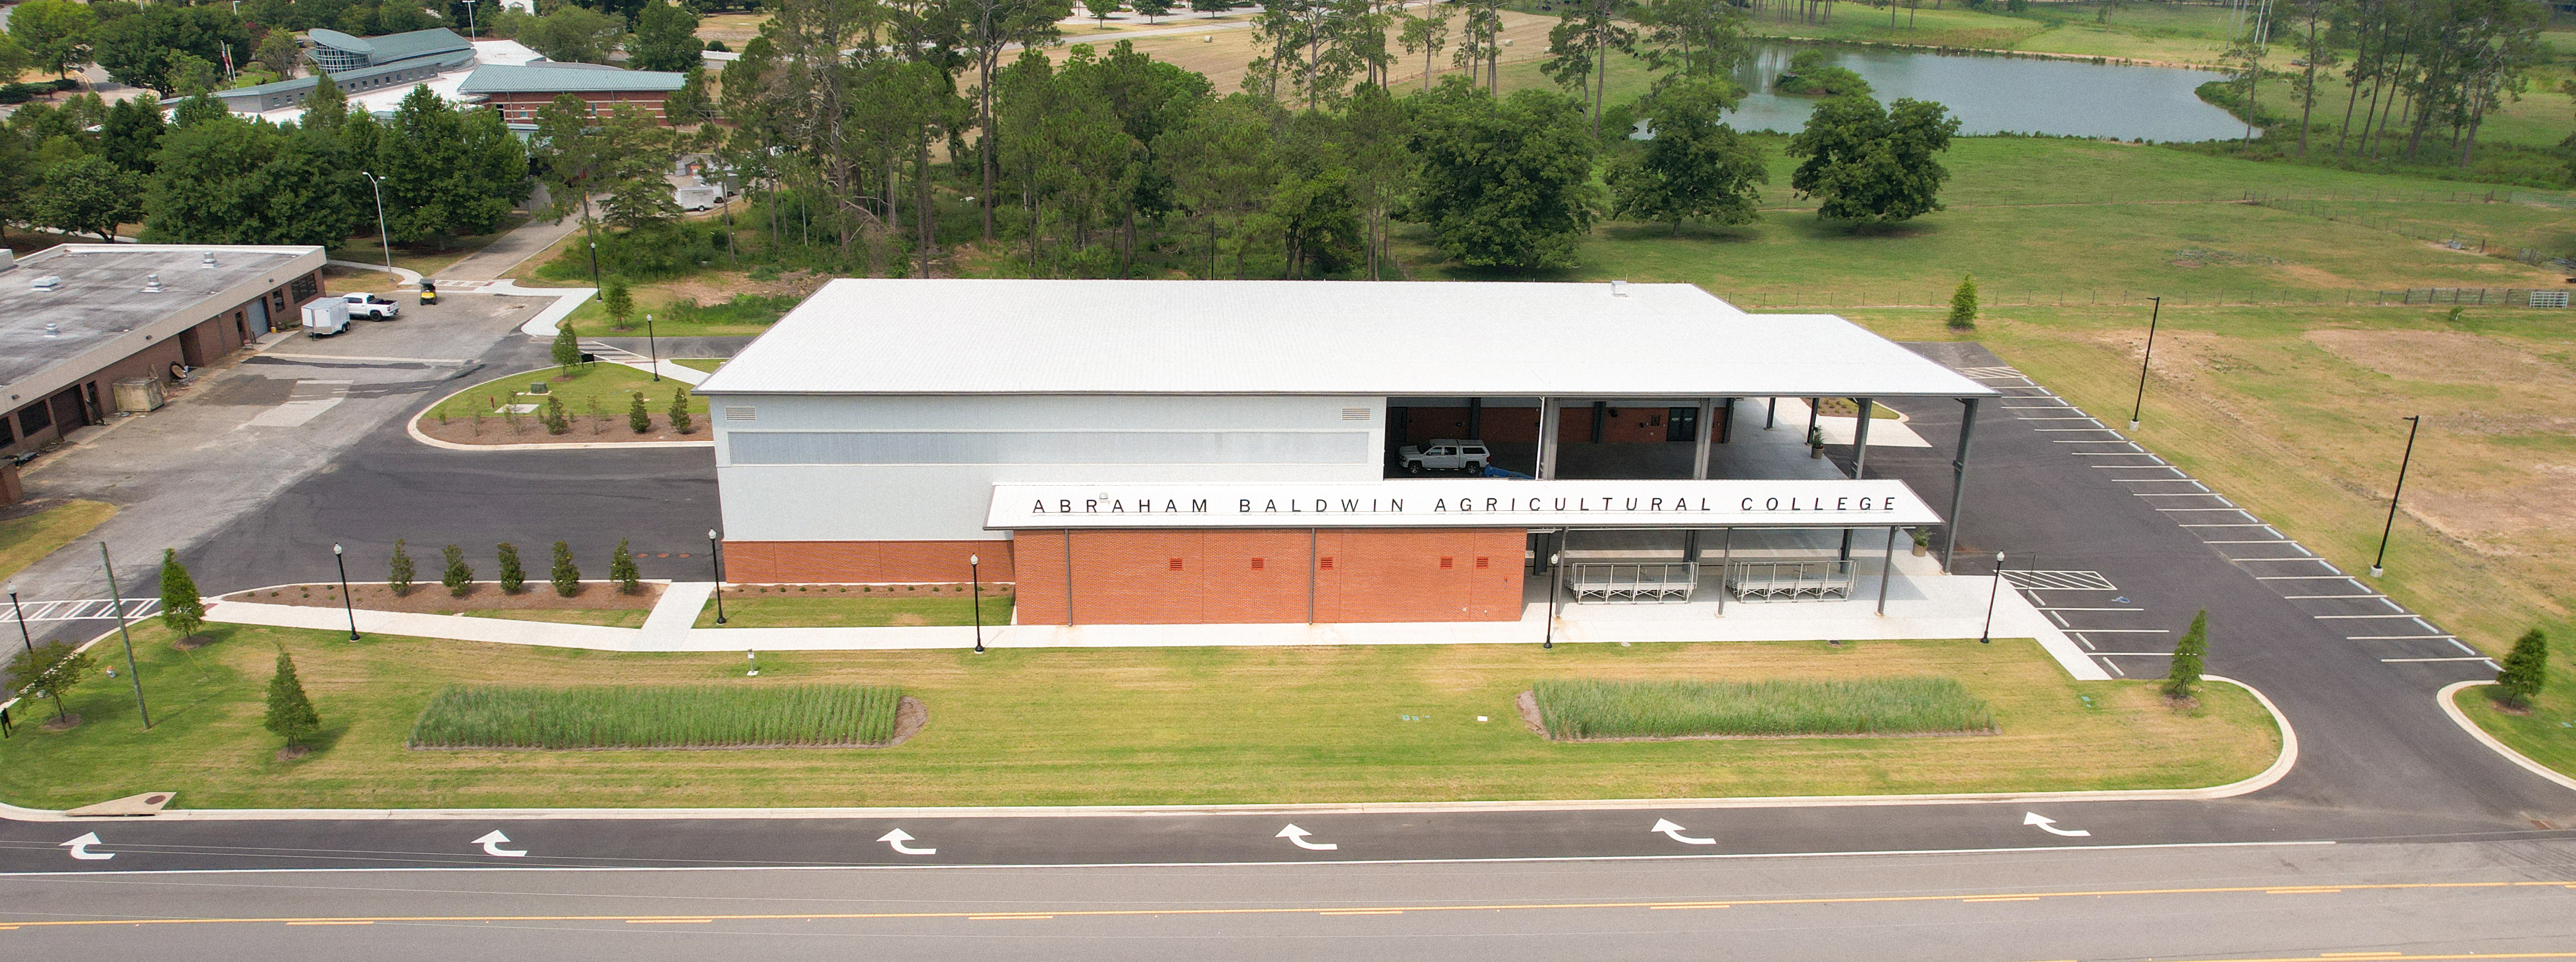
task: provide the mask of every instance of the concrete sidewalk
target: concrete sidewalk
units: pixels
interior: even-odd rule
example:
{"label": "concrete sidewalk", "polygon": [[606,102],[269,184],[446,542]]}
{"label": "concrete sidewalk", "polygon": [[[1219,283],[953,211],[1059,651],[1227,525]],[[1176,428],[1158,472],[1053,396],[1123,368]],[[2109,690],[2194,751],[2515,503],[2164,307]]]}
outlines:
{"label": "concrete sidewalk", "polygon": [[[1564,605],[1553,638],[1564,643],[1648,643],[1812,640],[1888,640],[1978,637],[1992,581],[1986,577],[1900,575],[1891,587],[1887,616],[1877,616],[1875,595],[1847,601],[1762,604],[1730,602],[1720,617],[1711,605]],[[673,583],[665,590],[642,630],[503,619],[358,610],[355,617],[360,632],[495,643],[627,652],[911,650],[972,647],[977,633],[973,626],[691,628],[715,587],[712,583]],[[986,646],[1023,648],[1216,647],[1445,644],[1538,644],[1548,633],[1544,600],[1527,605],[1522,619],[1508,622],[1322,624],[1122,625],[987,625],[981,631]],[[2107,674],[2015,591],[1994,597],[1993,637],[2033,638],[2077,680],[2110,680]],[[223,601],[209,605],[212,622],[347,631],[349,615],[329,608]]]}

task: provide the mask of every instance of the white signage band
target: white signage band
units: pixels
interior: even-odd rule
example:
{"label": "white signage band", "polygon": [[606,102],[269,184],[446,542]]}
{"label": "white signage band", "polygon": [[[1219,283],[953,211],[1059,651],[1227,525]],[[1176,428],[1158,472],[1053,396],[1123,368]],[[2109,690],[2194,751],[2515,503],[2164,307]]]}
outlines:
{"label": "white signage band", "polygon": [[1619,528],[1828,527],[1939,524],[1942,519],[1901,480],[1568,480],[1463,479],[1457,480],[1392,480],[1378,483],[996,484],[985,528],[996,530],[1088,528],[1435,527]]}

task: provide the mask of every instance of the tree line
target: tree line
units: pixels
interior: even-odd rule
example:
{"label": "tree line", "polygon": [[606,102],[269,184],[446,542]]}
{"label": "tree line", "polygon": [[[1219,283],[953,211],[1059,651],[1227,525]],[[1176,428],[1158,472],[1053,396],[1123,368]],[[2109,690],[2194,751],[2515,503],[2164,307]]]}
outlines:
{"label": "tree line", "polygon": [[2378,160],[2387,152],[2410,164],[2434,150],[2465,168],[2473,162],[2480,127],[2506,99],[2518,99],[2527,91],[2531,70],[2554,59],[2540,37],[2550,10],[2534,0],[2294,0],[2272,7],[2272,18],[2248,23],[2227,52],[2245,96],[2240,111],[2254,124],[2260,114],[2252,106],[2258,83],[2275,72],[2264,65],[2276,46],[2286,46],[2292,62],[2284,72],[2299,105],[2297,156],[2306,156],[2317,109],[2336,110],[2319,86],[2340,76],[2349,87],[2332,156]]}

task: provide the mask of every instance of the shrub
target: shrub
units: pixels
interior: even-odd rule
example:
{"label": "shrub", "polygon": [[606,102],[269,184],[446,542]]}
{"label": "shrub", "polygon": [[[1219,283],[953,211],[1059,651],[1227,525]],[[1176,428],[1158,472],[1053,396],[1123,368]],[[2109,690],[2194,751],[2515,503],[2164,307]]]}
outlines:
{"label": "shrub", "polygon": [[498,546],[498,578],[500,589],[504,594],[513,595],[520,593],[524,585],[524,572],[518,551],[513,543],[502,542]]}
{"label": "shrub", "polygon": [[673,431],[682,435],[693,434],[694,426],[689,406],[690,395],[689,388],[684,384],[676,387],[667,415]]}
{"label": "shrub", "polygon": [[407,554],[405,540],[398,538],[389,565],[389,586],[397,597],[406,596],[411,589],[415,574],[414,562]]}
{"label": "shrub", "polygon": [[611,562],[609,578],[617,583],[622,593],[633,594],[640,591],[640,574],[634,562],[628,539],[621,538]]}
{"label": "shrub", "polygon": [[264,728],[283,737],[289,747],[299,746],[321,728],[318,713],[301,685],[299,677],[290,656],[280,647],[273,676],[268,690]]}
{"label": "shrub", "polygon": [[651,416],[643,394],[635,391],[631,396],[630,410],[628,415],[630,427],[634,433],[641,434],[651,432]]}
{"label": "shrub", "polygon": [[1978,292],[1972,275],[1963,275],[1962,280],[1954,292],[1946,324],[1951,330],[1964,331],[1973,330],[1979,311]]}
{"label": "shrub", "polygon": [[566,408],[559,396],[549,395],[547,402],[543,420],[549,435],[561,435],[569,432],[569,420]]}
{"label": "shrub", "polygon": [[555,591],[562,597],[572,597],[579,589],[579,573],[567,542],[560,540],[554,543],[550,581]]}
{"label": "shrub", "polygon": [[557,335],[551,345],[551,359],[558,367],[570,367],[580,362],[581,353],[576,330],[573,324],[568,321],[559,322]]}
{"label": "shrub", "polygon": [[205,606],[188,570],[175,559],[175,550],[166,549],[161,576],[161,618],[164,625],[183,638],[194,634],[205,624]]}
{"label": "shrub", "polygon": [[409,744],[421,748],[673,748],[879,744],[892,738],[901,690],[893,686],[813,685],[789,687],[630,686],[589,686],[560,689],[496,686],[455,686],[438,693],[416,721]]}
{"label": "shrub", "polygon": [[2533,628],[2520,637],[2502,662],[2496,681],[2496,694],[2499,699],[2515,706],[2526,706],[2543,691],[2546,680],[2546,640],[2543,630]]}
{"label": "shrub", "polygon": [[1550,737],[1563,739],[1637,737],[1826,735],[1990,732],[1996,727],[1990,707],[1952,678],[1900,677],[1841,681],[1764,680],[1751,682],[1560,680],[1541,680],[1534,688],[1543,723]]}
{"label": "shrub", "polygon": [[602,307],[610,318],[612,329],[622,331],[631,330],[633,325],[630,320],[634,306],[630,291],[623,281],[613,279],[608,281],[601,295]]}
{"label": "shrub", "polygon": [[2166,696],[2175,699],[2192,698],[2201,681],[2207,647],[2208,614],[2206,609],[2200,609],[2173,653],[2170,671],[2162,687]]}
{"label": "shrub", "polygon": [[460,547],[450,543],[443,549],[444,559],[444,570],[441,583],[449,590],[452,597],[461,597],[470,591],[474,576]]}

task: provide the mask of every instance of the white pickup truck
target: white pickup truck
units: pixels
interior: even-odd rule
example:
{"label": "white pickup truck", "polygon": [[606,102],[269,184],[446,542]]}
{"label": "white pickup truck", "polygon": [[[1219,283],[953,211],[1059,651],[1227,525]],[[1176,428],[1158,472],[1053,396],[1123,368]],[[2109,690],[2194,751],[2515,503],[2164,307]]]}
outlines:
{"label": "white pickup truck", "polygon": [[397,318],[400,308],[395,302],[378,295],[366,293],[348,293],[340,298],[349,306],[349,314],[353,317],[366,317],[381,321]]}

